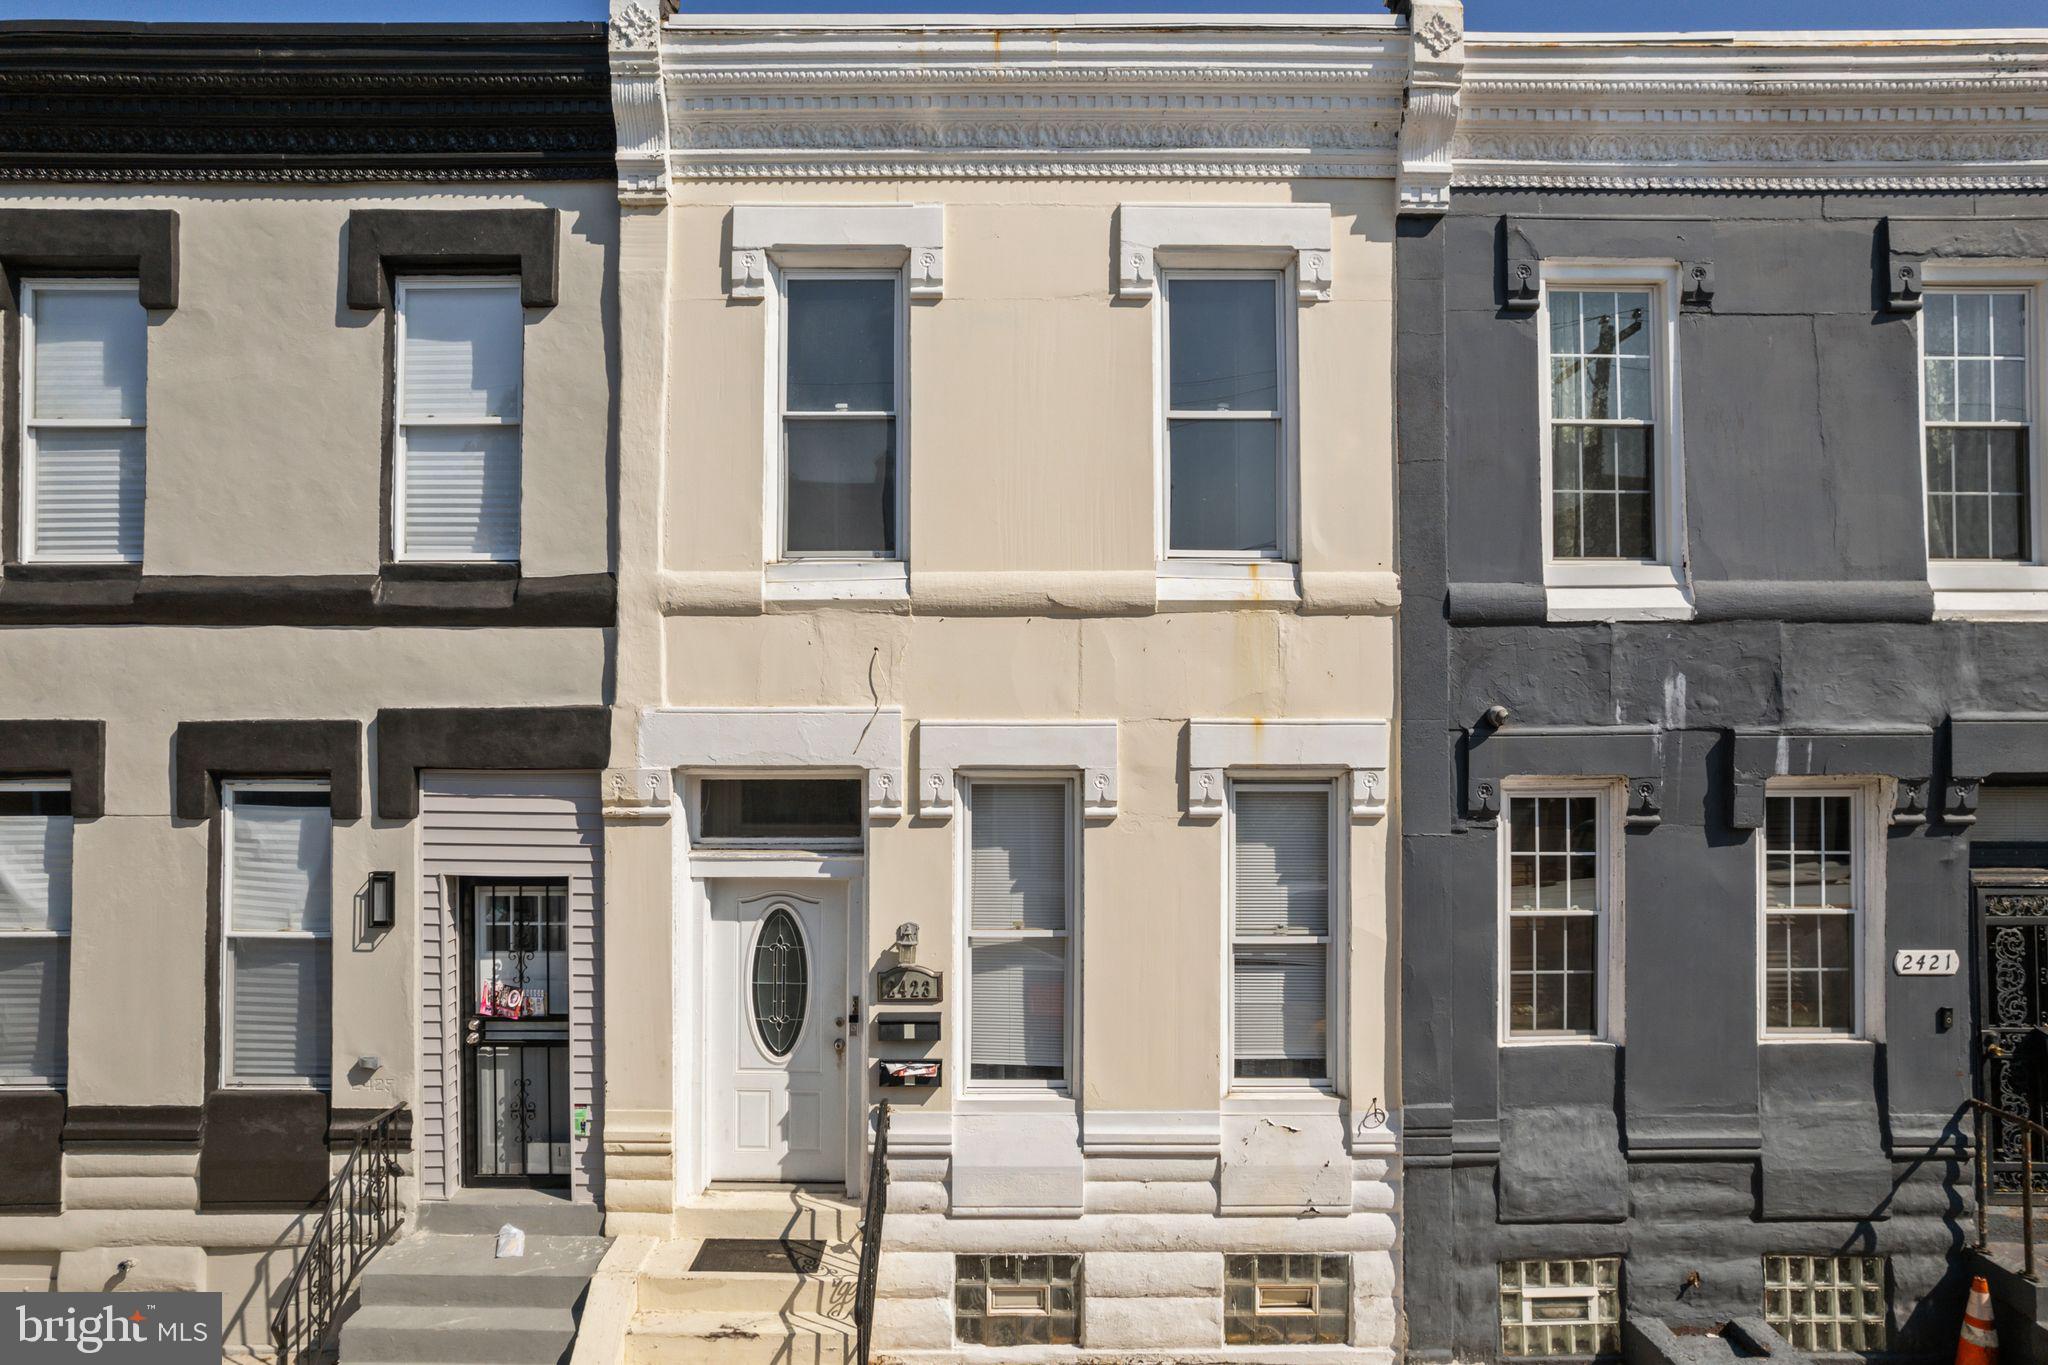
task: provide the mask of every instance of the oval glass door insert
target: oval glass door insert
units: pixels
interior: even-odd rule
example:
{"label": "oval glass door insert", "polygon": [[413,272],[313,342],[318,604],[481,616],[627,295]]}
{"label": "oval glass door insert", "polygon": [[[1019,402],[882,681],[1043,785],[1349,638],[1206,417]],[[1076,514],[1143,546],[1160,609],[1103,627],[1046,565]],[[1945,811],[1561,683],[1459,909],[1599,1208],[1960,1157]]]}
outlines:
{"label": "oval glass door insert", "polygon": [[777,1059],[789,1055],[799,1038],[807,1009],[807,961],[802,936],[789,909],[778,906],[765,918],[757,940],[752,969],[752,1003],[757,1032],[766,1050]]}

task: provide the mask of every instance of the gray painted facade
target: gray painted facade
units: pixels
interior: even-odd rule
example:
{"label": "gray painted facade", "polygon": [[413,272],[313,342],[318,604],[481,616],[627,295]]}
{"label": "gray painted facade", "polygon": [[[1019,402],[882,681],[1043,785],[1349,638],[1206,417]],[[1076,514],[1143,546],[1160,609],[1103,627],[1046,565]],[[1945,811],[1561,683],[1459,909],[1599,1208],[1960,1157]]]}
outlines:
{"label": "gray painted facade", "polygon": [[[1497,1263],[1513,1258],[1619,1254],[1628,1312],[1699,1324],[1759,1314],[1766,1253],[1874,1253],[1890,1257],[1893,1349],[1928,1358],[1953,1353],[1972,1196],[1958,1116],[1975,1066],[1970,835],[1977,781],[2036,779],[2048,768],[2048,626],[1935,618],[1925,550],[1914,313],[1895,309],[1895,250],[2008,256],[2048,222],[2048,196],[1459,190],[1445,218],[1403,218],[1397,249],[1401,535],[1405,1302],[1411,1356],[1484,1360],[1498,1353]],[[1517,262],[1545,256],[1710,263],[1710,296],[1686,296],[1677,321],[1691,621],[1546,622],[1541,539],[1539,318],[1509,298]],[[1629,778],[1622,860],[1619,1043],[1500,1043],[1497,803],[1503,778],[1574,774]],[[1882,815],[1882,982],[1862,1042],[1759,1041],[1757,845],[1763,781],[1819,772],[1896,779],[1897,806]],[[1964,968],[1952,978],[1891,975],[1893,950],[1955,948]]]}

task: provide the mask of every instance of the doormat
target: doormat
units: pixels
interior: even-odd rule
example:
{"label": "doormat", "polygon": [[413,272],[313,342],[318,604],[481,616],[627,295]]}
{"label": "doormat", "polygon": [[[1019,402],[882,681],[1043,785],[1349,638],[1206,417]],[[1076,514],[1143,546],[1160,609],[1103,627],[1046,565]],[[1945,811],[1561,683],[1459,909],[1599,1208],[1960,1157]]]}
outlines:
{"label": "doormat", "polygon": [[690,1267],[692,1272],[795,1273],[809,1274],[817,1271],[822,1261],[823,1241],[816,1240],[713,1238],[704,1240]]}

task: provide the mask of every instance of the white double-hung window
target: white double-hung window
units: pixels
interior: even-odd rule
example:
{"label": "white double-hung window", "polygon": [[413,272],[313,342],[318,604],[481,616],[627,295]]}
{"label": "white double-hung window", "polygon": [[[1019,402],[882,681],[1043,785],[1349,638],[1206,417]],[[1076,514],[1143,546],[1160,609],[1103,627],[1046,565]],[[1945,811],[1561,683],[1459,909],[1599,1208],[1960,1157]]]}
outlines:
{"label": "white double-hung window", "polygon": [[1610,868],[1612,793],[1604,786],[1576,785],[1557,789],[1512,792],[1507,798],[1502,851],[1502,1037],[1508,1040],[1606,1039],[1610,991],[1610,943],[1617,941],[1612,902],[1616,880]]}
{"label": "white double-hung window", "polygon": [[1288,340],[1292,303],[1283,272],[1172,271],[1164,274],[1166,467],[1163,491],[1167,557],[1232,561],[1291,558],[1292,450],[1288,419],[1292,390]]}
{"label": "white double-hung window", "polygon": [[63,563],[139,563],[143,555],[147,365],[147,317],[134,280],[101,279],[27,280],[23,290],[23,457],[21,467],[21,556],[25,561]]}
{"label": "white double-hung window", "polygon": [[782,396],[782,560],[899,560],[902,289],[900,272],[790,272],[783,275],[784,349]]}
{"label": "white double-hung window", "polygon": [[1856,791],[1795,789],[1766,796],[1766,821],[1761,855],[1762,1029],[1765,1036],[1860,1035],[1863,1019],[1862,989],[1867,891],[1862,861],[1861,800]]}
{"label": "white double-hung window", "polygon": [[397,281],[397,337],[392,534],[398,560],[448,562],[517,561],[520,550],[523,372],[523,313],[517,280],[422,276]]}
{"label": "white double-hung window", "polygon": [[991,1088],[1059,1088],[1068,1083],[1070,975],[1075,878],[1071,783],[1063,781],[976,781],[969,783],[966,802],[966,846],[968,1076],[972,1085]]}
{"label": "white double-hung window", "polygon": [[1684,534],[1673,298],[1676,290],[1676,267],[1574,265],[1544,262],[1539,324],[1544,372],[1542,479],[1544,579],[1552,619],[1680,618],[1691,614],[1684,583]]}
{"label": "white double-hung window", "polygon": [[324,785],[254,781],[224,784],[223,973],[225,982],[222,1075],[229,1086],[330,1088],[331,878],[332,823],[329,791]]}
{"label": "white double-hung window", "polygon": [[1230,887],[1232,1082],[1322,1083],[1330,1079],[1333,946],[1337,878],[1333,856],[1336,803],[1331,783],[1233,783]]}
{"label": "white double-hung window", "polygon": [[38,781],[0,781],[0,1085],[62,1088],[66,1084],[73,830],[68,785]]}

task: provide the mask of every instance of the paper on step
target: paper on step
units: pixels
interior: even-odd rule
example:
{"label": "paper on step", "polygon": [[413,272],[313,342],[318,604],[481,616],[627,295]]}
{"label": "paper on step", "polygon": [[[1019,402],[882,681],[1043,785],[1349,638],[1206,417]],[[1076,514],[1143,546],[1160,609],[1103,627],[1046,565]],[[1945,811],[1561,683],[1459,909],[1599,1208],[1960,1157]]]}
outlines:
{"label": "paper on step", "polygon": [[523,1257],[525,1250],[525,1234],[523,1229],[509,1223],[502,1226],[497,1234],[495,1254],[497,1258]]}

